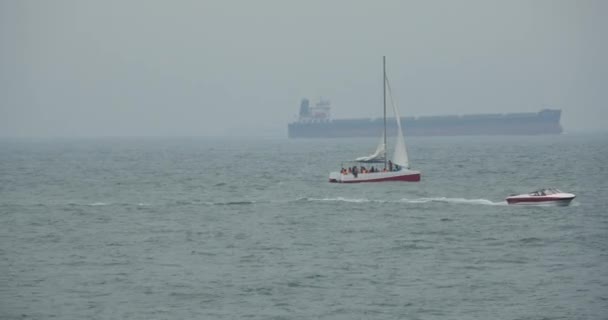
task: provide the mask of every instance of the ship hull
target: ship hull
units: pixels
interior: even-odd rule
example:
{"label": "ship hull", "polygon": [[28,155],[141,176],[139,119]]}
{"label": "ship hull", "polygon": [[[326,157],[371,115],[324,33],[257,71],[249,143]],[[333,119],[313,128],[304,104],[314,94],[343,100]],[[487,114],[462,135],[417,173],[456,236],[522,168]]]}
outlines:
{"label": "ship hull", "polygon": [[[560,124],[561,110],[543,110],[537,113],[511,114],[477,115],[453,116],[423,117],[414,118],[410,117],[401,118],[404,134],[408,136],[447,136],[470,135],[525,135],[560,134],[563,130]],[[299,121],[288,124],[288,138],[342,138],[365,137],[377,137],[383,130],[383,119],[336,119],[321,121]],[[397,128],[393,121],[387,119],[387,135],[395,135]]]}

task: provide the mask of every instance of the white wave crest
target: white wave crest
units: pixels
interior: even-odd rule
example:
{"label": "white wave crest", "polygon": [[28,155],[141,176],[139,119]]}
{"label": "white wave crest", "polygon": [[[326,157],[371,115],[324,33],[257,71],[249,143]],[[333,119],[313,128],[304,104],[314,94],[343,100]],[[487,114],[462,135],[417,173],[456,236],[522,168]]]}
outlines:
{"label": "white wave crest", "polygon": [[359,203],[372,202],[371,200],[362,198],[358,199],[354,198],[355,199],[351,198],[338,197],[334,198],[306,198],[306,200],[311,201],[335,201],[344,202]]}
{"label": "white wave crest", "polygon": [[100,202],[96,202],[94,203],[90,203],[89,206],[103,206],[108,205],[108,203]]}

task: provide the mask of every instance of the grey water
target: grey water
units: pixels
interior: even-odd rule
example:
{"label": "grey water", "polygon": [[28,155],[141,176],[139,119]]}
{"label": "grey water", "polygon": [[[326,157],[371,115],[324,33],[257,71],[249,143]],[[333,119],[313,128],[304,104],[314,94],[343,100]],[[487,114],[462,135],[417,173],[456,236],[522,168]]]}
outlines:
{"label": "grey water", "polygon": [[[421,183],[395,182],[349,185],[327,183],[328,172],[340,169],[341,161],[373,152],[378,139],[294,140],[280,139],[168,138],[0,139],[0,319],[489,319],[608,319],[608,135],[573,134],[552,136],[418,137],[407,139],[412,168],[422,171]],[[555,187],[578,195],[570,207],[526,207],[505,205],[504,198],[510,194],[528,192],[541,187]]]}

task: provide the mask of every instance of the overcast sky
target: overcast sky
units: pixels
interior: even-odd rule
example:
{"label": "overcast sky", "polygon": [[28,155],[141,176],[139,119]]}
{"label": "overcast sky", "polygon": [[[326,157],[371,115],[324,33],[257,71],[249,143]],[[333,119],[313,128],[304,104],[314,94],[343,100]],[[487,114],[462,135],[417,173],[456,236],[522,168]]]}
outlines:
{"label": "overcast sky", "polygon": [[0,136],[202,136],[235,135],[286,136],[286,124],[296,118],[301,97],[331,99],[333,118],[381,116],[381,57],[386,54],[388,73],[402,116],[480,113],[535,112],[543,108],[562,108],[562,123],[566,131],[597,130],[608,125],[608,1],[512,1],[337,1],[317,0],[295,1],[122,1],[57,0],[53,1],[0,0]]}

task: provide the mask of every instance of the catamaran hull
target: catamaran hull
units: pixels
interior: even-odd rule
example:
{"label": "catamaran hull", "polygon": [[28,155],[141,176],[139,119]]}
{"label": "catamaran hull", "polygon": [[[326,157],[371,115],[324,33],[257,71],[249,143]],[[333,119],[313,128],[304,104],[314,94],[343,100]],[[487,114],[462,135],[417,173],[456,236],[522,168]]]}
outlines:
{"label": "catamaran hull", "polygon": [[407,170],[409,171],[403,172],[399,171],[395,172],[384,172],[374,173],[358,174],[357,178],[351,174],[343,175],[338,172],[334,172],[330,174],[329,181],[331,183],[355,183],[378,182],[396,181],[407,182],[418,182],[421,180],[421,176],[420,172]]}

